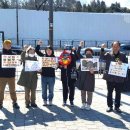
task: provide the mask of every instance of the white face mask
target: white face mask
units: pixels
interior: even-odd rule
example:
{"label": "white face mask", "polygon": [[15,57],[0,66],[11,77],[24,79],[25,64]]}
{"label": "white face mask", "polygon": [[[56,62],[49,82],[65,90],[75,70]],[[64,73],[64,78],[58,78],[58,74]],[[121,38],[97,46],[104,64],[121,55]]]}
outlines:
{"label": "white face mask", "polygon": [[28,54],[29,57],[34,57],[36,55],[34,54]]}

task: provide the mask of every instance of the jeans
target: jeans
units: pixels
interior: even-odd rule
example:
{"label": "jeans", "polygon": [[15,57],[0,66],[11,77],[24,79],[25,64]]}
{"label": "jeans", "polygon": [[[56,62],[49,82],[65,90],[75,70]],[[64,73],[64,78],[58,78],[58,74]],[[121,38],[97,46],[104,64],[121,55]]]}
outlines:
{"label": "jeans", "polygon": [[[46,100],[49,99],[49,101],[53,101],[52,100],[54,96],[53,92],[54,94],[54,90],[55,78],[56,77],[46,77],[42,76],[42,97],[44,101],[48,101]],[[47,87],[49,91],[49,95],[47,97]]]}

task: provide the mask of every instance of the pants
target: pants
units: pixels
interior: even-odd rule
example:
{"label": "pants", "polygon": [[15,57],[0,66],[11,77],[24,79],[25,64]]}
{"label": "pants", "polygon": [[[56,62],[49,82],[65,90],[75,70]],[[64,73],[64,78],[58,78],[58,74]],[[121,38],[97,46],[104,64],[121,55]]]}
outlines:
{"label": "pants", "polygon": [[[81,90],[81,97],[82,103],[87,103],[89,105],[93,104],[92,103],[93,92],[92,92]],[[87,94],[87,102],[86,99],[86,92]]]}
{"label": "pants", "polygon": [[[47,101],[48,98],[50,102],[51,100],[52,102],[52,100],[54,96],[54,89],[55,81],[55,77],[46,77],[42,76],[42,97],[44,101]],[[49,94],[47,97],[47,87],[49,90]]]}
{"label": "pants", "polygon": [[11,98],[14,104],[15,102],[16,104],[17,99],[15,89],[15,78],[14,77],[12,78],[0,78],[0,105],[4,104],[3,103],[4,97],[4,91],[7,84],[9,85],[9,89]]}
{"label": "pants", "polygon": [[[36,88],[26,88],[25,86],[25,104],[28,105],[30,103],[35,104],[36,96]],[[31,94],[30,95],[30,93],[31,93]]]}
{"label": "pants", "polygon": [[68,93],[69,95],[69,100],[72,101],[74,100],[75,86],[74,87],[75,80],[69,78],[65,80],[62,80],[63,92],[63,101],[66,102],[68,98]]}
{"label": "pants", "polygon": [[123,86],[123,83],[108,82],[107,82],[107,91],[108,89],[107,98],[107,103],[108,107],[111,107],[112,109],[113,105],[113,91],[115,88],[115,108],[119,108],[120,106],[121,95],[121,91]]}

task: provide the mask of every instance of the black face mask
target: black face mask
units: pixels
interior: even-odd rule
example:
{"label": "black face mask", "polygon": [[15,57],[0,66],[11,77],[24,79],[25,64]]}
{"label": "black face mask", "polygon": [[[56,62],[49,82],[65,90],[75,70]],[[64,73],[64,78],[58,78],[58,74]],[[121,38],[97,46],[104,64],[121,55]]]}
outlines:
{"label": "black face mask", "polygon": [[86,54],[86,58],[92,58],[92,55],[90,54]]}

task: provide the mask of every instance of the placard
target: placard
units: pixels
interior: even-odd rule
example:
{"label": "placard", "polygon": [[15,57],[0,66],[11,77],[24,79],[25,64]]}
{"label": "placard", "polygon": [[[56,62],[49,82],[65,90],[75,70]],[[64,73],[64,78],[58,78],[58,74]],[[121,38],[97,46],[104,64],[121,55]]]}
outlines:
{"label": "placard", "polygon": [[117,76],[122,77],[126,77],[127,74],[128,64],[124,63],[120,64],[117,62],[111,62],[110,65],[108,74]]}
{"label": "placard", "polygon": [[21,64],[21,56],[19,55],[2,55],[2,68],[15,68]]}
{"label": "placard", "polygon": [[99,71],[99,58],[85,58],[80,60],[81,64],[81,71],[90,71],[90,69],[93,69],[95,71]]}
{"label": "placard", "polygon": [[42,68],[41,67],[38,61],[36,61],[26,60],[25,63],[25,71],[38,71]]}
{"label": "placard", "polygon": [[58,58],[56,57],[42,57],[42,67],[49,67],[56,68],[58,63]]}

